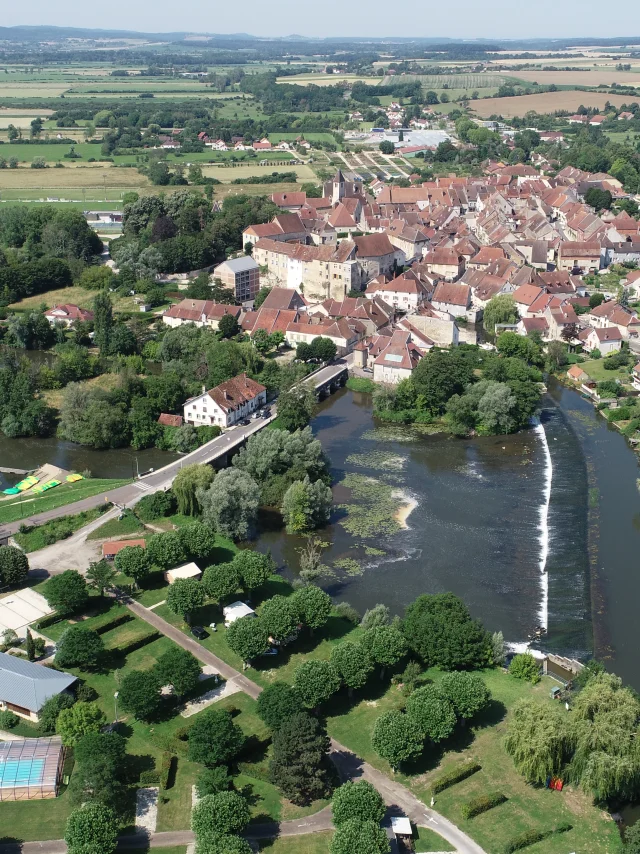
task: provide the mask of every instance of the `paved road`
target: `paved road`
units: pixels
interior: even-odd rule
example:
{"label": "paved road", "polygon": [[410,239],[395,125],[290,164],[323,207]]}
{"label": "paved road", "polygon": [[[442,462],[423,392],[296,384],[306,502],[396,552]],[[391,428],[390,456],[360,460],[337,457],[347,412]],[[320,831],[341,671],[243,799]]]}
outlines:
{"label": "paved road", "polygon": [[[0,525],[0,536],[17,533],[21,524],[25,523],[37,525],[66,515],[92,509],[104,502],[105,496],[109,502],[130,506],[140,500],[143,496],[168,487],[183,466],[198,463],[211,463],[245,442],[247,438],[262,429],[275,419],[277,412],[277,405],[273,404],[271,418],[251,421],[249,425],[239,425],[190,453],[154,472],[138,479],[133,483],[98,495],[11,523]],[[341,359],[315,372],[310,378],[317,389],[342,372],[348,364]]]}

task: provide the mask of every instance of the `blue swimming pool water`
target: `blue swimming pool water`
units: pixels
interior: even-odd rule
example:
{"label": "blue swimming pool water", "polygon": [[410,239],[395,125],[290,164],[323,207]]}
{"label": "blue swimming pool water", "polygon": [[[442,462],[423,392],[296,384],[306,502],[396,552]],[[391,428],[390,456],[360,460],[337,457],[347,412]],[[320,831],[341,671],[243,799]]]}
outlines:
{"label": "blue swimming pool water", "polygon": [[33,759],[35,760],[0,761],[0,788],[8,788],[16,786],[26,786],[40,783],[43,775],[44,759]]}

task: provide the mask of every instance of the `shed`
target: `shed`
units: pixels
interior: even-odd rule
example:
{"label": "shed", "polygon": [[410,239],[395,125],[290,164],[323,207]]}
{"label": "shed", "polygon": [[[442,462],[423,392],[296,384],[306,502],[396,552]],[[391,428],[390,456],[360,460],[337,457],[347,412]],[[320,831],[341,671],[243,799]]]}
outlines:
{"label": "shed", "polygon": [[0,652],[0,711],[10,711],[21,717],[35,722],[39,721],[39,712],[47,700],[67,690],[78,679],[71,674],[63,672]]}
{"label": "shed", "polygon": [[226,627],[241,618],[247,616],[255,616],[255,611],[242,601],[237,601],[223,608],[223,613]]}
{"label": "shed", "polygon": [[176,580],[183,579],[193,579],[198,580],[202,577],[202,572],[194,562],[190,562],[166,571],[164,575],[165,580],[170,584],[173,584]]}
{"label": "shed", "polygon": [[406,816],[393,816],[391,819],[391,828],[395,837],[412,837],[413,833],[410,821]]}
{"label": "shed", "polygon": [[552,654],[548,654],[543,661],[543,674],[549,676],[564,685],[572,681],[580,672],[584,666],[579,661]]}
{"label": "shed", "polygon": [[130,540],[111,541],[103,543],[102,552],[104,558],[108,560],[113,560],[120,550],[125,549],[123,548],[138,546],[146,549],[146,541],[143,539],[128,539]]}

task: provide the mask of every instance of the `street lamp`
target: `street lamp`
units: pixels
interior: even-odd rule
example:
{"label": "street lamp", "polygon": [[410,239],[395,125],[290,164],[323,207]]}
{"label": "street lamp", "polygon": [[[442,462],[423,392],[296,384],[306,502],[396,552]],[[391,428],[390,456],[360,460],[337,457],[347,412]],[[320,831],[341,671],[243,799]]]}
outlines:
{"label": "street lamp", "polygon": [[114,692],[115,715],[115,719],[114,723],[118,723],[118,707],[117,703],[119,695],[119,691]]}

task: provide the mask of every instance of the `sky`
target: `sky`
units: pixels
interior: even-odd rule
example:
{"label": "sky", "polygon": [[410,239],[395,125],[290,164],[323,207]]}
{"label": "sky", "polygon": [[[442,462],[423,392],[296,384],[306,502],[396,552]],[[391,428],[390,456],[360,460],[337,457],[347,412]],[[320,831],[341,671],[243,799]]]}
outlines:
{"label": "sky", "polygon": [[112,0],[107,3],[92,3],[85,0],[30,0],[20,3],[3,1],[0,22],[3,26],[30,25],[47,25],[108,28],[158,32],[177,31],[219,33],[247,32],[257,36],[284,36],[293,33],[314,37],[343,36],[379,37],[398,36],[518,39],[560,37],[599,37],[640,36],[640,0],[617,0],[610,16],[599,0],[458,0],[454,4],[435,0],[404,0],[399,7],[385,0],[326,0],[310,5],[308,0],[244,0],[240,3],[209,3],[202,0]]}

